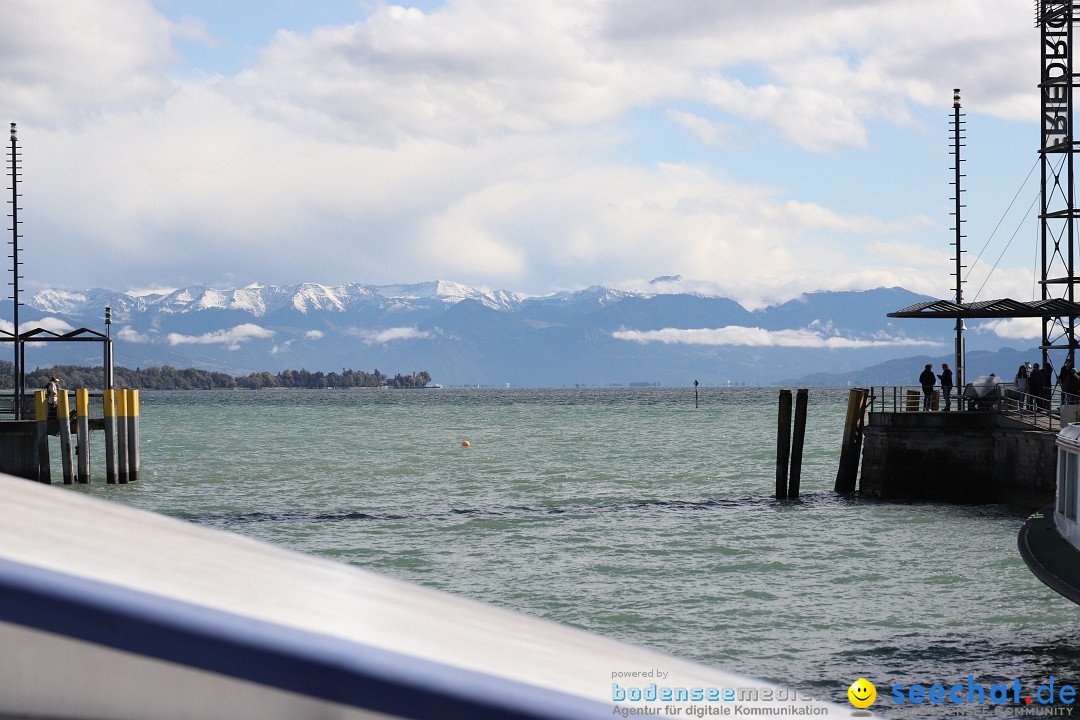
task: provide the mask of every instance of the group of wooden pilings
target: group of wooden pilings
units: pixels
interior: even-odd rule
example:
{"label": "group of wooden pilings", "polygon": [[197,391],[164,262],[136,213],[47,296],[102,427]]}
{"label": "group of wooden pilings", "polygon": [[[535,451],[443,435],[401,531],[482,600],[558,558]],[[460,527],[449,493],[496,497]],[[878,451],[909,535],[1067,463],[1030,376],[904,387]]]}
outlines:
{"label": "group of wooden pilings", "polygon": [[[103,391],[106,479],[107,484],[125,484],[139,480],[140,457],[139,422],[139,391],[135,389]],[[75,433],[77,442],[73,460],[70,398],[67,391],[59,391],[54,419],[58,420],[62,471],[64,484],[91,483],[89,393],[88,389],[76,389],[75,394]],[[38,480],[51,483],[51,467],[49,452],[50,409],[47,404],[45,392],[40,390],[35,393],[35,410],[38,464]]]}
{"label": "group of wooden pilings", "polygon": [[778,421],[776,479],[776,499],[794,499],[799,497],[801,477],[801,469],[808,403],[808,389],[797,389],[795,405],[794,431],[792,429],[792,392],[788,389],[780,390]]}
{"label": "group of wooden pilings", "polygon": [[[775,498],[780,499],[798,499],[800,491],[801,470],[808,404],[808,389],[800,389],[795,393],[794,428],[792,428],[792,390],[781,389],[779,399]],[[838,473],[834,487],[836,493],[850,493],[855,491],[866,411],[870,400],[870,391],[864,387],[850,390]]]}

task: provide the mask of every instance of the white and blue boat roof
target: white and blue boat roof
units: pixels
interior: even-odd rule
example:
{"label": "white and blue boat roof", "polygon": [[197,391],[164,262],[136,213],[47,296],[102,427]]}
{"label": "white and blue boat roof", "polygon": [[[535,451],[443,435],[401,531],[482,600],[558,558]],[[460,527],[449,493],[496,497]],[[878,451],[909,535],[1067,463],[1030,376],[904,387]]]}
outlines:
{"label": "white and blue boat roof", "polygon": [[[684,687],[760,689],[764,698],[741,702],[743,706],[792,708],[776,686],[558,624],[231,534],[22,479],[0,476],[0,695],[0,714],[76,718],[436,718],[502,719],[609,718],[624,702],[613,701],[612,671],[663,668],[670,683]],[[817,717],[850,717],[852,708],[810,699]]]}

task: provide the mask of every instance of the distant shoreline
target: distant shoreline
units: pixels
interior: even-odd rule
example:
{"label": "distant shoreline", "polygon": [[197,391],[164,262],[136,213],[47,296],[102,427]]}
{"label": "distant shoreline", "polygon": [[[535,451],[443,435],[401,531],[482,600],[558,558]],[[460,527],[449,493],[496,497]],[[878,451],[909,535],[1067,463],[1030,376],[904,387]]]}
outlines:
{"label": "distant shoreline", "polygon": [[[114,368],[114,386],[152,390],[301,389],[343,389],[356,388],[423,389],[433,380],[427,371],[386,376],[377,369],[370,372],[342,368],[341,372],[311,372],[307,370],[285,370],[275,373],[264,371],[242,376],[233,376],[226,373],[189,368],[183,369],[164,366],[132,369],[123,367]],[[104,384],[104,370],[102,366],[55,366],[47,368],[39,368],[26,375],[26,388],[45,387],[51,377],[57,377],[62,387],[101,388]],[[0,361],[0,388],[14,389],[14,365],[7,361]]]}

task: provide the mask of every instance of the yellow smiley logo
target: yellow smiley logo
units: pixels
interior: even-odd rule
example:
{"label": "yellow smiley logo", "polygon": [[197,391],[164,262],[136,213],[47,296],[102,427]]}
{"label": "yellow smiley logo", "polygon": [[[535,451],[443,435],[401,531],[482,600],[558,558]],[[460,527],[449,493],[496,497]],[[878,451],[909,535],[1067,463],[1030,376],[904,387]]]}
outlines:
{"label": "yellow smiley logo", "polygon": [[858,708],[867,708],[876,700],[876,690],[875,686],[864,678],[860,678],[851,685],[848,690],[848,698],[852,705]]}

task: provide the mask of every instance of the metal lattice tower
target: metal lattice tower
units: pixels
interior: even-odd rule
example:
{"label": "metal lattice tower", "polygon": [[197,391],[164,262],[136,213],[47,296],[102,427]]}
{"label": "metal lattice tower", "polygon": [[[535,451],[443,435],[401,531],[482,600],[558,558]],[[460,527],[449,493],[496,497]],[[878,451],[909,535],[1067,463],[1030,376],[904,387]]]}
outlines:
{"label": "metal lattice tower", "polygon": [[[1037,19],[1042,35],[1040,94],[1042,123],[1040,148],[1041,180],[1041,276],[1042,300],[1060,299],[1075,303],[1077,278],[1075,268],[1076,252],[1075,229],[1077,214],[1075,188],[1075,158],[1077,146],[1073,138],[1073,89],[1076,85],[1072,57],[1073,29],[1079,3],[1075,0],[1037,0]],[[1074,361],[1076,347],[1076,316],[1043,317],[1043,363],[1049,362],[1049,350],[1067,350],[1069,361]]]}
{"label": "metal lattice tower", "polygon": [[1076,272],[1076,221],[1080,214],[1076,206],[1074,160],[1079,148],[1073,138],[1073,88],[1077,86],[1072,57],[1073,26],[1080,13],[1080,0],[1035,0],[1035,21],[1042,34],[1040,83],[1041,111],[1041,140],[1039,154],[1041,170],[1040,249],[1041,299],[1022,301],[1006,298],[962,303],[962,250],[959,245],[962,240],[960,150],[963,129],[958,93],[954,97],[954,122],[953,137],[955,166],[956,266],[956,299],[925,301],[891,313],[887,317],[940,319],[951,318],[957,320],[957,358],[963,354],[962,321],[968,319],[1040,318],[1042,322],[1042,359],[1045,366],[1050,368],[1050,350],[1067,351],[1069,360],[1075,362],[1076,340],[1076,321],[1080,316],[1080,304],[1076,287],[1080,280]]}
{"label": "metal lattice tower", "polygon": [[12,280],[9,284],[13,288],[10,298],[13,302],[14,363],[14,417],[20,420],[22,412],[22,400],[25,390],[25,382],[22,364],[22,347],[19,337],[19,309],[21,305],[19,281],[22,277],[20,274],[19,247],[22,236],[19,231],[20,222],[18,218],[19,202],[18,182],[21,175],[21,155],[17,143],[17,132],[16,123],[12,122],[10,128],[9,172],[11,196],[10,204],[11,236],[9,243],[11,250],[9,257],[12,262]]}

